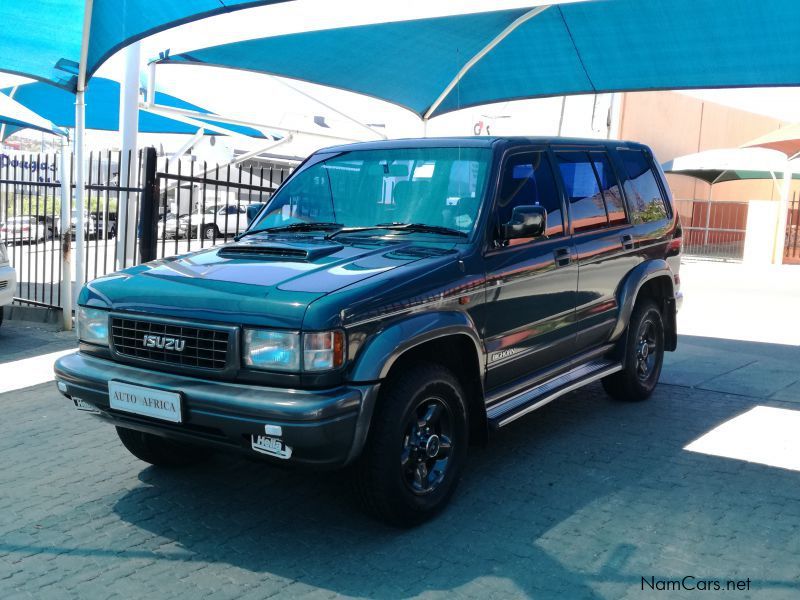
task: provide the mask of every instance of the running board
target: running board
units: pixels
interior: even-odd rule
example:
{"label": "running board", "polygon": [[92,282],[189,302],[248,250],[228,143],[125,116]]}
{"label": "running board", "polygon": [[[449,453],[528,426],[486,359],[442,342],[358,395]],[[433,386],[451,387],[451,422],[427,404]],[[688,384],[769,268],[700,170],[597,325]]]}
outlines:
{"label": "running board", "polygon": [[488,408],[487,415],[491,429],[498,429],[527,414],[545,405],[561,396],[602,378],[622,370],[622,365],[618,362],[602,359],[598,359],[583,364],[553,379],[534,387],[521,392]]}

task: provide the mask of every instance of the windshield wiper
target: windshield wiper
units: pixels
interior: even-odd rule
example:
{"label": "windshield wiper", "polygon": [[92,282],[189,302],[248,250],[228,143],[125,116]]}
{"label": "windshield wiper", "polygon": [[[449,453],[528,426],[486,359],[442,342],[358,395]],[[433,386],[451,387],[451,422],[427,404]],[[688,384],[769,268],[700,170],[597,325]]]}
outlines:
{"label": "windshield wiper", "polygon": [[467,233],[449,227],[419,223],[405,223],[393,222],[391,223],[377,224],[373,226],[355,227],[343,227],[334,232],[326,235],[326,239],[331,239],[339,234],[375,230],[392,230],[407,231],[429,233],[462,237],[468,237]]}
{"label": "windshield wiper", "polygon": [[308,231],[327,231],[331,229],[341,229],[345,227],[342,223],[328,222],[301,222],[282,226],[278,226],[260,229],[250,230],[238,235],[234,238],[237,241],[248,235],[259,233],[301,232]]}

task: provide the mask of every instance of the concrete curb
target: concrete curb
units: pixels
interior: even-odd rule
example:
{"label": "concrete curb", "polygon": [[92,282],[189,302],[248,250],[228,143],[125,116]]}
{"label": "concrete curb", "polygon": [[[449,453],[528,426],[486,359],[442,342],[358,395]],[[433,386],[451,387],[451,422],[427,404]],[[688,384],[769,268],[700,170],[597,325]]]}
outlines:
{"label": "concrete curb", "polygon": [[62,326],[61,309],[27,305],[8,305],[4,307],[4,320],[22,321],[44,326],[48,329],[52,329],[56,331],[61,330]]}

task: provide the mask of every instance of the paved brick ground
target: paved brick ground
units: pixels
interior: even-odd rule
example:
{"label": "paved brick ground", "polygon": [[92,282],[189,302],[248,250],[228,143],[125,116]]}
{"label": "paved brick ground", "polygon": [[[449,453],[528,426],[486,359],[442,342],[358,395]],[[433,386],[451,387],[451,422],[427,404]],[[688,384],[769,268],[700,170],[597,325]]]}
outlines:
{"label": "paved brick ground", "polygon": [[221,454],[203,469],[160,472],[134,459],[120,446],[112,428],[71,408],[50,383],[0,395],[0,598],[264,598],[276,595],[309,598],[344,596],[379,598],[598,598],[704,597],[710,594],[642,591],[641,578],[672,579],[688,576],[722,580],[751,578],[751,592],[710,593],[711,597],[797,598],[800,591],[800,473],[685,451],[687,443],[758,404],[798,409],[796,402],[728,394],[704,389],[662,385],[651,400],[638,406],[611,402],[597,386],[570,395],[498,434],[487,448],[472,451],[469,470],[452,505],[439,519],[413,531],[390,530],[360,515],[342,474],[296,473]]}

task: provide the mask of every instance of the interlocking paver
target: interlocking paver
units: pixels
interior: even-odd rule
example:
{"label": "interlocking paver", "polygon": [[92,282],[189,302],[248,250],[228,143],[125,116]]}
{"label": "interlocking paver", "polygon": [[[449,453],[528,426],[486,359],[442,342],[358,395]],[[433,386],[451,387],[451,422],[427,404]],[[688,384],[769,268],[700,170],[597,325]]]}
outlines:
{"label": "interlocking paver", "polygon": [[797,403],[662,384],[650,402],[620,405],[607,399],[598,385],[573,393],[494,435],[489,447],[472,450],[467,473],[451,506],[438,519],[413,531],[390,530],[360,514],[344,473],[291,472],[230,455],[218,455],[205,467],[179,471],[157,470],[136,460],[123,449],[110,426],[75,410],[48,384],[0,395],[0,598],[244,598],[349,596],[371,598],[645,598],[641,577],[673,579],[689,575],[719,579],[751,577],[753,589],[730,597],[797,597],[800,570],[793,558],[800,554],[800,473],[685,451],[685,446],[719,425],[761,403],[796,410]]}

